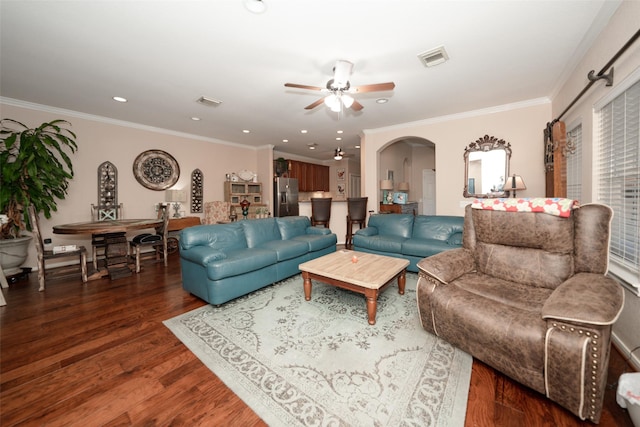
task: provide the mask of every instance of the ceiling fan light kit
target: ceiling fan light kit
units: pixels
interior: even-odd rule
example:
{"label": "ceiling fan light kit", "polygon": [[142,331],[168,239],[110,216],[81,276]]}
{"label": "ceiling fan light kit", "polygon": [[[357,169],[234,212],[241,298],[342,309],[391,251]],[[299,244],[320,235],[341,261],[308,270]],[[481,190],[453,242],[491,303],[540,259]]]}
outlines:
{"label": "ceiling fan light kit", "polygon": [[323,103],[333,112],[342,113],[343,107],[350,108],[355,111],[361,111],[364,107],[354,97],[348,94],[393,90],[395,86],[394,82],[389,82],[352,87],[349,80],[353,69],[354,64],[345,60],[337,60],[333,70],[334,74],[333,78],[328,81],[325,88],[314,86],[291,83],[285,83],[285,87],[320,91],[330,94],[305,107],[308,110],[315,108]]}
{"label": "ceiling fan light kit", "polygon": [[338,147],[335,151],[334,159],[337,160],[341,160],[343,157],[343,153],[341,149],[339,148]]}

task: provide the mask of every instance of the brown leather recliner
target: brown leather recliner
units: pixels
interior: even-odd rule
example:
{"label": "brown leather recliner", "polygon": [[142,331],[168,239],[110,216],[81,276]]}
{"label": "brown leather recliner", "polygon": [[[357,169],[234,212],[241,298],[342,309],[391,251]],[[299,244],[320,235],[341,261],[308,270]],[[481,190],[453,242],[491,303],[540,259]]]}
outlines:
{"label": "brown leather recliner", "polygon": [[545,395],[581,418],[598,424],[601,414],[609,357],[611,328],[623,308],[624,294],[620,285],[605,275],[607,271],[611,209],[605,205],[590,204],[574,209],[567,219],[546,213],[496,211],[466,207],[462,248],[446,251],[420,261],[417,300],[423,327],[515,380]]}

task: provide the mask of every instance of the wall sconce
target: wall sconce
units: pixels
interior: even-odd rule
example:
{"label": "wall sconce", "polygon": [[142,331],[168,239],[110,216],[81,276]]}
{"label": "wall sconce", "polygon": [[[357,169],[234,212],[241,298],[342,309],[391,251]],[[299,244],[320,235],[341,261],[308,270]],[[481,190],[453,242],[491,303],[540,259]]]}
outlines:
{"label": "wall sconce", "polygon": [[180,211],[180,204],[187,201],[187,190],[165,190],[165,201],[173,203],[174,213],[173,218],[179,218],[180,216],[179,209]]}
{"label": "wall sconce", "polygon": [[380,188],[383,192],[383,204],[392,204],[393,200],[393,192],[392,194],[393,186],[393,182],[390,180],[381,180],[380,184]]}
{"label": "wall sconce", "polygon": [[514,199],[516,196],[516,190],[526,190],[526,186],[521,176],[515,174],[510,177],[508,177],[503,188],[504,191],[512,191]]}

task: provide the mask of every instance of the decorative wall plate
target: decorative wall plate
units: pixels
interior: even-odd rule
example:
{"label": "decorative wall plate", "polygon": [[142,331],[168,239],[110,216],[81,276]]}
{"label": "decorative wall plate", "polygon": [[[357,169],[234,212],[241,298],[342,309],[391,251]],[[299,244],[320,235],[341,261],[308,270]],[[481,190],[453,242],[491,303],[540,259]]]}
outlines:
{"label": "decorative wall plate", "polygon": [[252,171],[246,170],[242,170],[237,174],[240,179],[247,182],[252,181],[254,174]]}
{"label": "decorative wall plate", "polygon": [[177,161],[167,152],[160,150],[147,150],[139,155],[135,160],[133,164],[133,172],[135,177],[140,184],[149,189],[158,191],[166,189],[174,185],[179,180],[180,170]]}

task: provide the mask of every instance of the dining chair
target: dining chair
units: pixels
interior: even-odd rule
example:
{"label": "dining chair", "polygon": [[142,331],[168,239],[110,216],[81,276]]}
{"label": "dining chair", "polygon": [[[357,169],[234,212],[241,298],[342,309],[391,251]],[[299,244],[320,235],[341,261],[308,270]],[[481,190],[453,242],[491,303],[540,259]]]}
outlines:
{"label": "dining chair", "polygon": [[28,209],[28,213],[32,230],[33,237],[36,245],[37,255],[38,271],[39,291],[45,291],[45,261],[55,259],[75,257],[79,257],[81,271],[81,275],[83,283],[87,283],[87,249],[83,246],[79,246],[75,249],[57,253],[51,250],[45,250],[40,229],[38,216],[33,205],[29,205]]}
{"label": "dining chair", "polygon": [[[136,236],[130,241],[131,255],[135,261],[135,269],[136,273],[140,273],[140,267],[141,259],[150,255],[154,257],[156,261],[160,261],[161,253],[163,258],[165,267],[168,266],[168,249],[167,245],[168,237],[168,227],[170,216],[168,206],[164,204],[159,204],[158,209],[158,218],[162,218],[163,222],[161,226],[156,228],[156,235],[146,233]],[[141,252],[143,248],[153,248],[154,250],[145,253]]]}
{"label": "dining chair", "polygon": [[311,226],[321,225],[325,227],[325,228],[329,228],[330,219],[331,213],[331,208],[332,198],[311,198],[312,209]]}
{"label": "dining chair", "polygon": [[[123,210],[123,205],[121,202],[120,204],[107,206],[103,205],[97,205],[91,204],[91,211],[92,221],[97,221],[114,220],[123,218],[122,212]],[[106,243],[106,234],[92,234],[92,261],[94,270],[98,270],[98,256],[105,257]]]}
{"label": "dining chair", "polygon": [[345,249],[351,249],[353,244],[352,240],[353,234],[353,225],[357,225],[361,229],[365,227],[367,210],[368,197],[361,197],[357,198],[347,198],[347,206],[348,210],[347,221],[347,232],[345,242]]}

